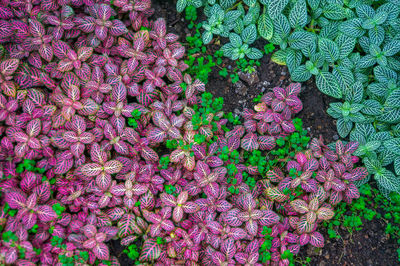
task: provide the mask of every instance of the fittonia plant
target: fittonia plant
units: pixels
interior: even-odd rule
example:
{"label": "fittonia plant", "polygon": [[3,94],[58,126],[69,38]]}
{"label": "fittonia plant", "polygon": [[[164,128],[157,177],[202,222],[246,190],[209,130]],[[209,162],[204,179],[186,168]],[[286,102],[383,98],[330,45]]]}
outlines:
{"label": "fittonia plant", "polygon": [[[0,234],[0,263],[23,265],[119,265],[106,243],[112,239],[120,239],[123,245],[138,247],[138,263],[160,265],[175,265],[185,261],[188,265],[245,264],[269,263],[273,265],[288,265],[290,257],[297,253],[301,245],[323,246],[323,237],[317,230],[320,222],[332,217],[335,205],[343,199],[348,202],[359,196],[353,182],[361,180],[368,174],[364,168],[354,168],[352,153],[357,149],[356,143],[343,144],[339,141],[334,152],[319,140],[313,140],[310,146],[299,121],[292,118],[303,108],[299,98],[300,84],[293,84],[286,88],[275,88],[264,95],[253,110],[245,110],[243,126],[239,120],[231,131],[222,111],[223,100],[205,92],[205,84],[183,72],[188,66],[182,62],[185,48],[177,42],[177,35],[167,33],[165,20],[160,18],[154,21],[148,19],[153,12],[149,1],[36,1],[6,1],[0,8],[0,42],[5,52],[1,54],[0,77],[2,84],[0,98]],[[269,229],[274,244],[268,247],[266,233]],[[254,40],[249,31],[248,42]],[[269,257],[262,252],[271,252]]]}

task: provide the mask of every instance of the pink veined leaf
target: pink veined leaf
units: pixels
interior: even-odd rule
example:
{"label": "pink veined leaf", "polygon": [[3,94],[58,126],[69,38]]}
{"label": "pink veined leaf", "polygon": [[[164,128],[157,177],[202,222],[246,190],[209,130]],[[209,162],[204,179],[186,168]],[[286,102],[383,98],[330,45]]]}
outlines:
{"label": "pink veined leaf", "polygon": [[166,206],[174,207],[177,205],[176,198],[175,200],[174,196],[164,193],[163,192],[160,196],[161,200]]}
{"label": "pink veined leaf", "polygon": [[332,218],[333,218],[334,214],[334,211],[332,209],[324,207],[322,207],[318,209],[317,213],[318,219],[323,220],[328,220]]}
{"label": "pink veined leaf", "polygon": [[103,243],[97,243],[95,247],[92,250],[96,257],[100,260],[108,260],[109,258],[109,250],[107,245]]}
{"label": "pink veined leaf", "polygon": [[247,151],[251,151],[256,150],[260,147],[259,146],[257,139],[257,135],[255,133],[251,133],[246,134],[243,138],[241,142],[241,147]]}
{"label": "pink veined leaf", "polygon": [[26,197],[22,193],[16,192],[9,192],[11,193],[7,193],[5,197],[5,201],[9,204],[10,208],[15,209],[20,209],[24,207],[26,202]]}
{"label": "pink veined leaf", "polygon": [[70,159],[64,160],[66,159],[60,159],[62,160],[57,160],[56,167],[55,165],[54,172],[56,174],[63,174],[67,172],[72,168],[74,161],[75,160]]}
{"label": "pink veined leaf", "polygon": [[83,165],[80,170],[80,172],[86,176],[90,177],[99,175],[103,170],[102,166],[96,163],[90,163]]}
{"label": "pink veined leaf", "polygon": [[112,25],[110,29],[110,34],[114,36],[119,36],[124,34],[128,32],[128,31],[124,23],[119,20],[113,20],[112,23]]}
{"label": "pink veined leaf", "polygon": [[186,202],[186,203],[182,205],[182,207],[186,214],[187,213],[194,213],[198,211],[199,210],[199,206],[195,203],[191,202]]}
{"label": "pink veined leaf", "polygon": [[296,212],[300,213],[301,214],[307,213],[309,210],[308,205],[305,201],[300,199],[293,200],[295,201],[290,202],[290,204]]}
{"label": "pink veined leaf", "polygon": [[321,233],[320,233],[316,231],[310,234],[310,244],[315,247],[321,248],[324,247],[324,238]]}
{"label": "pink veined leaf", "polygon": [[50,206],[46,205],[41,205],[43,206],[39,206],[37,211],[38,217],[42,222],[49,222],[54,220],[57,218],[57,214],[55,212]]}
{"label": "pink veined leaf", "polygon": [[149,238],[150,239],[146,239],[143,245],[141,253],[139,259],[141,261],[153,261],[159,258],[161,254],[161,248],[160,246],[155,239]]}
{"label": "pink veined leaf", "polygon": [[70,47],[64,42],[59,40],[57,41],[53,41],[52,44],[54,55],[60,59],[63,59],[67,57],[68,56],[68,52],[70,49]]}
{"label": "pink veined leaf", "polygon": [[119,231],[118,232],[118,236],[121,238],[127,237],[128,236],[134,234],[133,228],[136,226],[135,216],[132,214],[128,214],[128,213],[124,215],[123,216],[118,223],[118,227]]}
{"label": "pink veined leaf", "polygon": [[261,226],[271,226],[279,222],[279,217],[275,212],[267,210],[262,211],[263,215],[262,216],[258,221],[259,222]]}
{"label": "pink veined leaf", "polygon": [[19,59],[9,59],[1,62],[0,67],[0,72],[5,76],[9,76],[13,74],[15,72],[19,65]]}
{"label": "pink veined leaf", "polygon": [[235,256],[236,250],[235,241],[231,238],[227,238],[221,245],[221,249],[220,247],[221,252],[225,254],[227,258],[233,258],[234,254]]}
{"label": "pink veined leaf", "polygon": [[228,225],[233,226],[239,226],[243,223],[240,219],[239,221],[238,215],[240,212],[240,210],[238,209],[232,209],[227,212],[225,218],[224,216],[224,220]]}
{"label": "pink veined leaf", "polygon": [[120,172],[123,166],[122,163],[116,160],[110,160],[112,161],[107,161],[104,165],[104,171],[109,174],[115,174]]}

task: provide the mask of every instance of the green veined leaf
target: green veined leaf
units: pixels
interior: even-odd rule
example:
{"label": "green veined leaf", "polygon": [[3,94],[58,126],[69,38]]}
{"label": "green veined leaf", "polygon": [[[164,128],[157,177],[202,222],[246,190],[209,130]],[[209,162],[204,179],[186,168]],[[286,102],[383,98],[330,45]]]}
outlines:
{"label": "green veined leaf", "polygon": [[400,51],[400,40],[392,40],[384,45],[383,50],[385,56],[392,56],[396,54]]}
{"label": "green veined leaf", "polygon": [[321,0],[307,0],[308,4],[309,5],[311,9],[315,10],[319,7]]}
{"label": "green veined leaf", "polygon": [[289,14],[289,21],[292,28],[303,28],[307,23],[307,9],[305,0],[298,0],[294,5]]}
{"label": "green veined leaf", "polygon": [[224,24],[232,24],[241,16],[241,12],[237,10],[233,10],[226,12],[224,18]]}
{"label": "green veined leaf", "polygon": [[392,108],[388,107],[388,108],[385,107],[383,111],[383,114],[377,117],[378,120],[382,122],[391,123],[399,123],[400,121],[400,108]]}
{"label": "green veined leaf", "polygon": [[381,114],[382,112],[382,108],[381,104],[377,101],[372,99],[370,99],[363,102],[364,106],[364,107],[361,112],[365,114],[370,115],[376,116]]}
{"label": "green veined leaf", "polygon": [[277,18],[282,12],[286,6],[288,4],[289,0],[270,0],[269,3],[268,8],[268,12],[269,16],[273,19]]}
{"label": "green veined leaf", "polygon": [[237,47],[237,48],[242,46],[242,43],[243,45],[242,39],[238,34],[234,33],[230,33],[229,38],[230,41],[233,47]]}
{"label": "green veined leaf", "polygon": [[354,124],[350,121],[345,122],[343,118],[341,118],[337,120],[337,130],[339,135],[343,138],[347,137],[347,136],[350,132],[352,129],[353,125]]}
{"label": "green veined leaf", "polygon": [[354,49],[356,42],[356,38],[344,35],[345,34],[339,34],[335,41],[337,44],[339,48],[339,59],[343,59],[347,57]]}
{"label": "green veined leaf", "polygon": [[338,27],[340,23],[336,21],[332,21],[334,22],[328,24],[328,25],[323,26],[319,34],[320,39],[321,38],[325,38],[333,40],[338,36],[339,32]]}
{"label": "green veined leaf", "polygon": [[271,57],[271,61],[277,64],[282,65],[286,65],[286,50],[279,50],[275,52],[274,53]]}
{"label": "green veined leaf", "polygon": [[377,172],[374,177],[381,186],[387,189],[392,191],[396,191],[400,189],[400,179],[395,176],[394,173],[384,168],[382,168],[381,171]]}
{"label": "green veined leaf", "polygon": [[395,173],[398,175],[400,175],[400,156],[397,156],[394,160],[394,165]]}
{"label": "green veined leaf", "polygon": [[244,3],[248,6],[252,6],[256,4],[257,0],[244,0]]}
{"label": "green veined leaf", "polygon": [[307,70],[305,65],[301,65],[297,67],[290,73],[291,75],[291,79],[296,82],[304,82],[311,78],[312,74]]}
{"label": "green veined leaf", "polygon": [[370,174],[374,174],[381,170],[382,168],[382,167],[381,163],[377,160],[376,159],[364,158],[363,161],[367,170]]}
{"label": "green veined leaf", "polygon": [[288,38],[288,42],[291,48],[299,50],[304,48],[308,46],[313,42],[315,41],[315,35],[312,33],[304,31],[294,31]]}
{"label": "green veined leaf", "polygon": [[371,55],[367,54],[361,58],[360,59],[357,65],[357,67],[362,68],[369,68],[373,66],[377,63],[376,58]]}
{"label": "green veined leaf", "polygon": [[285,15],[279,14],[274,20],[273,18],[274,36],[275,34],[277,35],[282,39],[286,38],[289,35],[290,31],[290,25],[288,20]]}
{"label": "green veined leaf", "polygon": [[330,73],[326,71],[321,71],[319,75],[317,75],[316,79],[316,83],[319,90],[325,94],[335,98],[339,98],[339,100],[342,96],[342,90],[339,85],[338,82],[335,77]]}
{"label": "green veined leaf", "polygon": [[335,77],[338,82],[339,86],[342,88],[342,92],[345,94],[350,90],[354,83],[354,76],[351,70],[347,68],[338,66],[340,67],[334,67],[332,73]]}
{"label": "green veined leaf", "polygon": [[334,20],[342,20],[342,19],[346,18],[346,13],[345,9],[341,6],[337,4],[328,4],[328,5],[324,7],[323,12],[324,16],[329,19]]}
{"label": "green veined leaf", "polygon": [[259,19],[258,22],[258,31],[261,37],[262,37],[267,40],[269,40],[272,38],[274,30],[272,21],[266,14],[262,14]]}
{"label": "green veined leaf", "polygon": [[252,47],[248,53],[246,53],[246,55],[249,59],[258,60],[256,59],[261,59],[263,56],[262,52],[259,49]]}
{"label": "green veined leaf", "polygon": [[208,31],[204,31],[202,35],[202,39],[204,44],[207,44],[211,42],[213,37],[213,34],[212,33]]}
{"label": "green veined leaf", "polygon": [[362,18],[365,19],[372,18],[375,14],[375,10],[369,5],[364,4],[357,6],[356,11],[357,15]]}
{"label": "green veined leaf", "polygon": [[186,0],[178,0],[177,3],[176,8],[178,13],[179,11],[179,13],[183,12],[186,6],[188,1]]}
{"label": "green veined leaf", "polygon": [[348,90],[344,91],[345,96],[345,100],[351,103],[360,103],[362,100],[363,96],[364,88],[363,84],[359,82],[356,82],[352,84],[352,85]]}
{"label": "green veined leaf", "polygon": [[338,60],[340,53],[338,45],[333,41],[325,38],[319,38],[318,42],[319,50],[324,54],[326,62],[333,63]]}
{"label": "green veined leaf", "polygon": [[392,139],[385,141],[384,144],[385,148],[386,148],[397,155],[400,155],[400,138],[392,138]]}
{"label": "green veined leaf", "polygon": [[386,100],[385,105],[386,105],[390,107],[395,107],[399,108],[400,106],[400,89],[397,89],[393,91]]}
{"label": "green veined leaf", "polygon": [[385,83],[389,82],[391,80],[396,80],[397,78],[397,73],[394,71],[386,67],[380,66],[376,66],[373,71],[374,71],[374,75],[376,79],[380,82]]}
{"label": "green veined leaf", "polygon": [[376,26],[368,31],[369,38],[371,43],[375,43],[377,45],[381,45],[382,41],[383,42],[385,34],[384,28],[380,26]]}
{"label": "green veined leaf", "polygon": [[231,7],[235,4],[236,0],[220,0],[219,2],[222,8],[225,10]]}
{"label": "green veined leaf", "polygon": [[339,25],[339,30],[344,34],[350,37],[357,38],[362,36],[365,34],[366,30],[362,28],[362,24],[363,20],[358,18],[354,18],[343,22]]}
{"label": "green veined leaf", "polygon": [[241,36],[243,42],[249,44],[249,45],[253,43],[257,38],[257,30],[255,24],[252,24],[248,26],[242,31]]}

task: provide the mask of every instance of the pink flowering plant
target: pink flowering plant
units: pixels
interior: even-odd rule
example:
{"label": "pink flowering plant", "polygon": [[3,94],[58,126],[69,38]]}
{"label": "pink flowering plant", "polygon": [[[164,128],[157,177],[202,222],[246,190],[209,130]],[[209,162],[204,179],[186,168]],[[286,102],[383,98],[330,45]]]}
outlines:
{"label": "pink flowering plant", "polygon": [[324,239],[318,228],[321,223],[332,218],[335,206],[342,201],[349,203],[360,196],[354,182],[364,179],[368,174],[365,168],[354,166],[358,159],[352,155],[359,144],[337,142],[333,151],[319,139],[308,139],[299,119],[293,118],[303,107],[298,95],[302,91],[299,83],[267,92],[255,107],[244,111],[244,121],[233,126],[222,110],[223,100],[205,92],[205,84],[184,72],[189,67],[184,63],[185,49],[178,41],[178,36],[167,32],[166,21],[161,18],[150,20],[153,11],[150,1],[126,0],[104,1],[86,0],[30,1],[3,1],[0,7],[0,79],[1,83],[0,106],[0,264],[31,265],[120,265],[108,246],[108,241],[119,239],[122,245],[139,249],[134,256],[138,263],[156,265],[289,265],[291,256],[297,254],[303,245],[323,247]]}

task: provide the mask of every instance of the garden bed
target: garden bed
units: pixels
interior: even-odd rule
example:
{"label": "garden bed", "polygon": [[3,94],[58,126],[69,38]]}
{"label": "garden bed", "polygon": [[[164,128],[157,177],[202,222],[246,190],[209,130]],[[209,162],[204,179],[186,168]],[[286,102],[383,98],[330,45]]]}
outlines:
{"label": "garden bed", "polygon": [[[311,246],[302,247],[297,263],[311,265],[399,265],[397,252],[398,244],[385,231],[387,224],[381,219],[374,218],[370,221],[362,218],[361,230],[351,232],[351,227],[340,226],[336,227],[339,239],[330,239],[326,228],[321,227],[321,232],[325,237],[325,248],[317,249]],[[262,58],[256,74],[258,81],[250,85],[244,80],[240,80],[240,86],[219,75],[219,69],[215,66],[209,76],[209,81],[205,89],[216,97],[222,97],[224,101],[224,112],[231,112],[238,115],[245,108],[251,108],[256,104],[252,101],[260,94],[268,91],[277,86],[285,87],[291,83],[290,76],[286,67],[277,64],[271,61],[271,56],[267,55]],[[303,103],[303,110],[296,116],[302,119],[304,128],[308,129],[310,137],[318,137],[323,134],[326,143],[335,142],[338,138],[334,119],[325,112],[334,99],[320,92],[316,86],[313,78],[302,85],[302,90],[300,97]],[[169,31],[181,36],[180,42],[184,42],[183,37],[191,33],[182,15],[176,12],[174,1],[153,0],[156,16],[161,16],[166,19]],[[127,265],[133,262],[122,252],[124,248],[117,240],[110,243],[112,252],[119,258],[121,265]],[[222,65],[232,67],[235,63],[224,57]],[[344,215],[351,216],[352,212],[348,209]],[[213,50],[214,46],[208,44],[206,48]],[[383,209],[378,208],[377,213],[383,213]],[[369,204],[368,209],[377,207]],[[262,46],[263,40],[257,45]]]}

